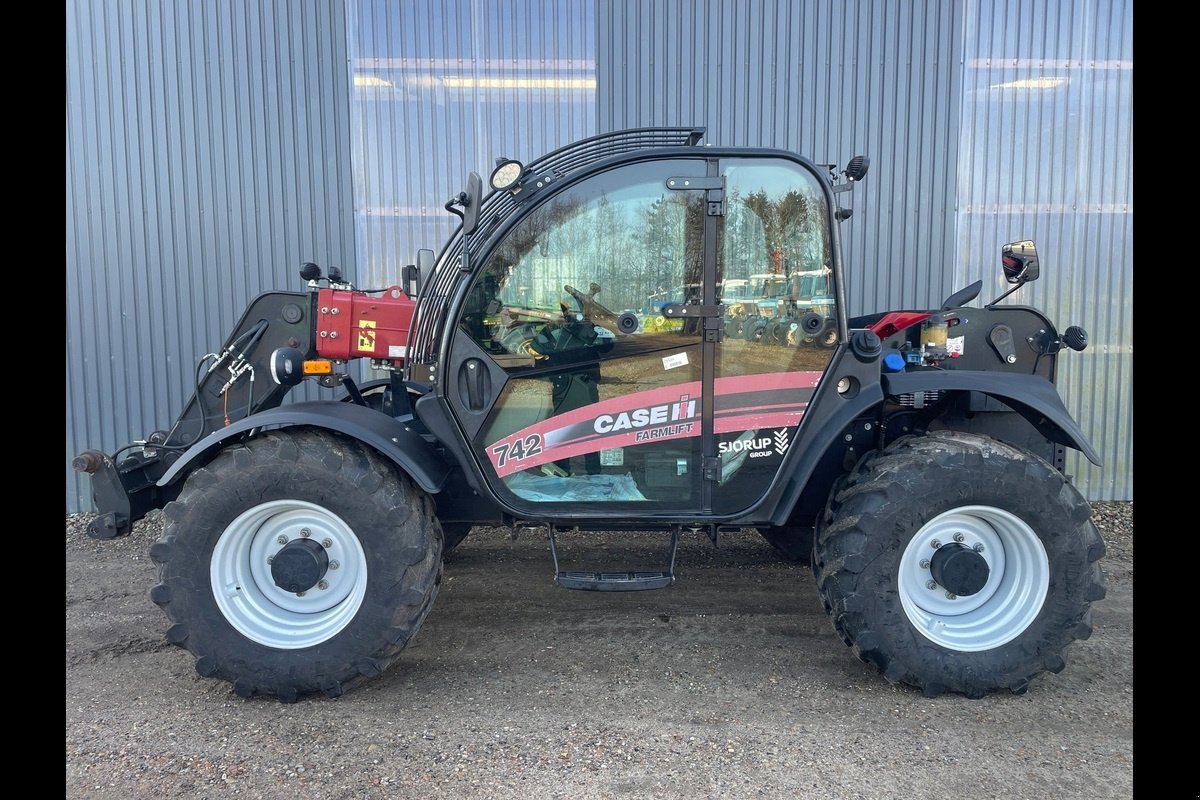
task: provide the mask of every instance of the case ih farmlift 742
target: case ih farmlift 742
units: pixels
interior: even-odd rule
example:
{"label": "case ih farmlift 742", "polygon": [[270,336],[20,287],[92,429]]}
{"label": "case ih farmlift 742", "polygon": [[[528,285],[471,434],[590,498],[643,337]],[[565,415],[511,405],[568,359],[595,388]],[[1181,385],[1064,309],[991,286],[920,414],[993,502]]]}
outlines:
{"label": "case ih farmlift 742", "polygon": [[[848,316],[839,227],[851,214],[838,201],[867,172],[867,160],[855,156],[843,170],[773,149],[701,147],[702,129],[633,129],[588,138],[525,164],[499,158],[487,191],[476,172],[446,205],[462,222],[440,253],[422,249],[394,286],[363,290],[311,263],[302,267],[303,292],[268,292],[254,299],[222,346],[199,358],[195,392],[172,426],[111,453],[88,449],[73,461],[90,479],[98,514],[88,532],[99,539],[123,535],[152,508],[165,511],[165,531],[150,553],[160,572],[150,596],[167,615],[166,638],[194,653],[199,674],[228,681],[238,695],[269,694],[288,702],[317,691],[333,696],[392,665],[428,615],[442,579],[443,556],[477,525],[544,526],[556,582],[568,589],[622,591],[668,587],[681,533],[755,529],[784,554],[810,562],[819,595],[840,638],[889,681],[976,698],[996,689],[1023,692],[1039,673],[1062,670],[1067,646],[1090,635],[1090,604],[1105,594],[1099,562],[1105,550],[1085,500],[1064,472],[1065,447],[1100,461],[1055,390],[1055,362],[1064,349],[1083,350],[1088,335],[1075,325],[1061,331],[1036,308],[998,303],[1040,272],[1035,243],[1020,240],[999,249],[1006,290],[991,303],[975,305],[983,280],[953,293],[937,308]],[[762,341],[726,334],[725,286],[743,288],[765,263],[828,271],[828,300],[794,320],[803,335]],[[633,530],[663,537],[662,569],[560,570],[556,533],[574,530]],[[656,310],[667,324],[646,324],[641,305],[663,285],[696,289]],[[289,390],[307,379],[333,391],[328,399],[284,403]],[[362,358],[379,378],[356,380]]]}

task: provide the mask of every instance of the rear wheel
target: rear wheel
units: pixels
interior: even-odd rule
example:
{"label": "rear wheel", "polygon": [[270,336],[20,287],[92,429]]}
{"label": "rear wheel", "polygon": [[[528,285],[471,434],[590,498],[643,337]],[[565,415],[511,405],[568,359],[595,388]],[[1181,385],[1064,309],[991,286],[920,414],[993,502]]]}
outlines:
{"label": "rear wheel", "polygon": [[386,671],[418,630],[436,598],[442,574],[442,536],[431,499],[367,447],[336,435],[292,428],[230,446],[189,476],[177,499],[165,507],[166,527],[150,554],[159,567],[159,582],[151,596],[171,620],[166,638],[192,652],[200,675],[227,680],[239,696],[274,695],[286,703],[318,691],[334,697],[360,680]]}
{"label": "rear wheel", "polygon": [[818,527],[814,551],[814,570],[823,602],[843,640],[890,681],[915,686],[931,696],[950,690],[975,698],[996,690],[1025,691],[1032,679],[1045,671],[1058,672],[1065,666],[1064,651],[1071,642],[1091,635],[1090,603],[1105,596],[1099,561],[1105,547],[1091,519],[1089,505],[1061,473],[1036,455],[981,435],[944,431],[898,440],[885,450],[868,456],[837,486]]}

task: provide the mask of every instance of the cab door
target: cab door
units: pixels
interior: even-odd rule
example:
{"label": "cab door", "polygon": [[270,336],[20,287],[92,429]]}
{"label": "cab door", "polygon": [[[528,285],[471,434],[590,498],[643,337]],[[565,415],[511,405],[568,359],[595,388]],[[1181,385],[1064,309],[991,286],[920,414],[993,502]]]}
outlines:
{"label": "cab door", "polygon": [[702,303],[706,286],[711,298],[716,261],[716,234],[703,181],[715,167],[709,158],[678,158],[618,166],[577,179],[543,198],[487,243],[454,332],[446,396],[467,437],[482,476],[508,506],[522,513],[588,516],[620,512],[695,514],[711,501],[712,475],[705,479],[705,459],[714,449],[711,414],[705,415],[706,349],[711,363],[713,341],[705,342],[703,319],[672,317],[662,311]]}
{"label": "cab door", "polygon": [[[726,158],[721,161],[725,198],[718,250],[717,302],[725,311],[725,334],[717,345],[714,360],[714,430],[719,467],[712,512],[729,516],[756,505],[768,492],[787,465],[798,428],[814,392],[827,369],[839,339],[839,287],[834,286],[834,254],[830,205],[824,186],[808,165],[780,155],[748,158]],[[801,295],[812,275],[821,275],[830,293],[819,307]]]}

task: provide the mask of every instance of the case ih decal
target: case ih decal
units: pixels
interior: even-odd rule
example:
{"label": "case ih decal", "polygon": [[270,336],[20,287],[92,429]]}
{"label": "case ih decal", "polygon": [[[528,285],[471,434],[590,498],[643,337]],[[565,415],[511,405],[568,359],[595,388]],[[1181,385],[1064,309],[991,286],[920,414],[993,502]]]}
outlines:
{"label": "case ih decal", "polygon": [[[499,477],[572,456],[654,441],[695,437],[701,435],[701,383],[697,381],[633,393],[572,410],[523,428],[486,447],[491,464]],[[782,454],[787,449],[788,430],[798,425],[822,373],[818,372],[783,372],[720,378],[715,381],[714,433],[719,434],[771,428],[785,429],[761,447]]]}

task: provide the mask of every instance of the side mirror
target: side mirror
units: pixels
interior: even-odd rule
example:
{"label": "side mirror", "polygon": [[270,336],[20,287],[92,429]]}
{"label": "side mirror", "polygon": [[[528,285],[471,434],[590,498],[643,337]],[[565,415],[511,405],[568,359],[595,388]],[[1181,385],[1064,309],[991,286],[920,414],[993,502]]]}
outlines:
{"label": "side mirror", "polygon": [[435,255],[432,249],[420,249],[418,252],[416,265],[408,265],[404,267],[402,275],[404,292],[411,297],[417,297],[432,278],[435,266]]}
{"label": "side mirror", "polygon": [[468,177],[468,183],[466,193],[467,197],[464,210],[463,227],[463,235],[469,235],[475,231],[478,226],[482,196],[482,180],[477,173],[471,172]]}
{"label": "side mirror", "polygon": [[1005,244],[1002,248],[1002,268],[1007,282],[1011,284],[1022,284],[1036,280],[1039,275],[1039,263],[1037,250],[1034,242],[1029,240]]}

